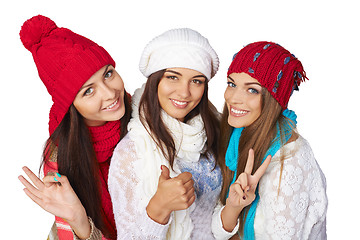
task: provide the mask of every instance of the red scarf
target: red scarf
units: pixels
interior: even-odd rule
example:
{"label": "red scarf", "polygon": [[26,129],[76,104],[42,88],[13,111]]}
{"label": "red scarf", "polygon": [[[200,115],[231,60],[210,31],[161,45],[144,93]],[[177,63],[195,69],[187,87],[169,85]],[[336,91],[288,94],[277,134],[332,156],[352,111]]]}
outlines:
{"label": "red scarf", "polygon": [[[99,165],[99,176],[101,184],[101,192],[102,208],[104,212],[105,216],[104,222],[112,232],[110,233],[114,236],[116,236],[116,227],[112,208],[112,204],[107,184],[108,175],[110,163],[110,159],[113,153],[113,151],[120,139],[121,127],[120,121],[115,121],[107,122],[105,125],[96,127],[88,127],[92,138],[93,145]],[[70,226],[64,220],[58,217],[55,217],[57,226],[58,236],[60,240],[68,240],[73,239],[73,235]],[[45,175],[50,171],[57,171],[57,164],[53,162],[47,162],[44,166],[44,171]]]}
{"label": "red scarf", "polygon": [[96,127],[89,127],[90,132],[92,137],[93,144],[97,159],[99,163],[99,173],[101,184],[101,193],[102,207],[105,213],[105,217],[104,222],[112,232],[112,236],[116,236],[116,228],[110,195],[108,189],[107,181],[110,163],[110,159],[113,153],[113,151],[120,139],[121,130],[120,121],[113,121],[111,122],[107,122],[105,125]]}

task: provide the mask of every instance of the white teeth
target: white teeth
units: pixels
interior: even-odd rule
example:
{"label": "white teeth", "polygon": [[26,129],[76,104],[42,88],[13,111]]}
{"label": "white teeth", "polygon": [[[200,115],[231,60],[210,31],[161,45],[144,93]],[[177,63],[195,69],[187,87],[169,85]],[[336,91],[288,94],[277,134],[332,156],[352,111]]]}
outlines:
{"label": "white teeth", "polygon": [[111,109],[112,108],[117,104],[118,100],[117,99],[114,103],[107,107],[105,108],[107,109]]}
{"label": "white teeth", "polygon": [[247,111],[237,110],[233,108],[231,108],[231,111],[236,114],[243,114],[247,113]]}
{"label": "white teeth", "polygon": [[186,102],[182,102],[172,99],[173,102],[179,105],[184,105],[188,103]]}

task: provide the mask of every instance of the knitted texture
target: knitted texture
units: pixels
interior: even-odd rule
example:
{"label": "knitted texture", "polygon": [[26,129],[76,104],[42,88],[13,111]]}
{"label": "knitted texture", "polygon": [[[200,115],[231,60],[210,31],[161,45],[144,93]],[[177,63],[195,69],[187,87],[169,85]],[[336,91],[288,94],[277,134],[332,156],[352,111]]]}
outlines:
{"label": "knitted texture", "polygon": [[[162,111],[161,117],[167,128],[172,134],[176,148],[176,154],[173,169],[169,164],[144,126],[140,121],[138,106],[144,88],[135,91],[132,100],[132,118],[128,126],[129,133],[122,139],[115,149],[111,162],[108,183],[111,196],[117,229],[118,239],[209,239],[213,239],[211,231],[211,215],[219,196],[222,181],[220,168],[215,166],[215,160],[213,156],[206,156],[200,155],[207,140],[201,115],[197,115],[186,123],[178,121]],[[147,215],[146,207],[156,192],[161,171],[161,165],[167,166],[170,171],[170,177],[176,177],[182,172],[190,172],[194,181],[194,187],[196,194],[196,201],[187,209],[172,212],[168,224],[162,225],[154,221]]]}
{"label": "knitted texture", "polygon": [[[300,136],[297,140],[289,143],[283,146],[282,150],[285,157],[282,174],[280,170],[282,167],[280,150],[274,155],[265,173],[260,180],[258,188],[260,196],[255,216],[254,223],[255,239],[301,239],[314,240],[327,239],[326,234],[326,216],[328,201],[326,193],[326,180],[315,158],[309,143]],[[223,229],[220,216],[222,204],[219,204],[214,210],[212,230],[216,239],[229,239],[238,229],[238,225],[231,234]]]}
{"label": "knitted texture", "polygon": [[301,63],[297,58],[284,48],[275,43],[269,42],[255,42],[246,46],[236,54],[228,70],[227,74],[244,72],[259,81],[262,86],[266,88],[279,103],[283,109],[286,109],[288,102],[293,90],[299,86],[301,82],[307,79],[305,72]]}
{"label": "knitted texture", "polygon": [[53,104],[50,111],[49,122],[49,131],[51,135],[62,120],[76,96],[82,85],[96,72],[104,66],[110,64],[115,67],[115,63],[106,50],[92,41],[65,28],[60,28],[49,18],[39,15],[24,22],[20,32],[20,38],[23,44],[32,54],[40,77],[52,98]]}
{"label": "knitted texture", "polygon": [[105,224],[116,234],[116,229],[112,205],[107,183],[110,164],[110,159],[117,144],[120,140],[121,127],[120,120],[117,121],[111,121],[102,126],[88,127],[92,137],[93,145],[99,165],[99,173],[101,185],[101,195],[102,207],[104,211],[105,215]]}
{"label": "knitted texture", "polygon": [[144,76],[148,77],[154,72],[168,68],[186,68],[195,70],[203,74],[210,80],[217,72],[219,65],[219,60],[217,54],[211,46],[206,38],[196,31],[186,28],[180,29],[172,29],[156,37],[151,41],[148,44],[145,48],[140,59],[139,67]]}

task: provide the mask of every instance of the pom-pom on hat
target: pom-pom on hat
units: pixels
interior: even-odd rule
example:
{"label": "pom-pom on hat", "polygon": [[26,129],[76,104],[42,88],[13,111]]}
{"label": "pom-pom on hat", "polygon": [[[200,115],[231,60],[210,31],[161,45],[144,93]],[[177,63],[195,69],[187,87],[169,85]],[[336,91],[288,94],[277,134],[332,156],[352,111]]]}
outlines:
{"label": "pom-pom on hat", "polygon": [[203,74],[210,80],[217,72],[219,65],[219,60],[217,54],[211,46],[206,38],[196,31],[186,28],[182,28],[180,29],[172,29],[156,37],[151,41],[148,44],[145,48],[140,59],[139,67],[141,72],[145,77],[149,77],[153,73],[168,68],[186,68],[195,70]]}
{"label": "pom-pom on hat", "polygon": [[51,135],[62,120],[83,84],[95,73],[104,66],[110,64],[115,67],[115,63],[106,50],[92,41],[65,28],[59,28],[51,19],[44,16],[38,15],[24,22],[20,32],[20,38],[23,44],[32,54],[40,77],[52,98],[53,104],[50,111],[49,118],[49,131]]}
{"label": "pom-pom on hat", "polygon": [[265,87],[278,102],[284,110],[286,108],[293,90],[297,90],[297,88],[301,82],[307,79],[306,74],[300,61],[293,55],[283,47],[275,43],[262,41],[264,42],[255,42],[246,46],[233,56],[234,58],[228,70],[227,74],[228,76],[232,73],[239,73],[243,72],[248,74],[252,77],[259,81],[262,86]]}

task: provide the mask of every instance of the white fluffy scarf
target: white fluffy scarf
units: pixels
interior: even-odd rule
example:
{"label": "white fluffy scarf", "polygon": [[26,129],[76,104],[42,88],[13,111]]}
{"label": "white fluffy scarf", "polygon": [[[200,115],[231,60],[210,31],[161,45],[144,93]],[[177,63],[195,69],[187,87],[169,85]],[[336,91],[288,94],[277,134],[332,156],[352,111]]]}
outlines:
{"label": "white fluffy scarf", "polygon": [[[175,143],[177,153],[174,162],[173,170],[171,170],[168,160],[166,160],[161,151],[156,144],[140,121],[138,112],[139,102],[144,90],[144,84],[141,88],[136,90],[132,98],[132,105],[133,109],[132,118],[128,124],[129,136],[134,143],[138,158],[141,159],[135,167],[139,171],[140,185],[138,194],[143,197],[141,200],[142,206],[146,206],[156,191],[161,170],[159,166],[164,165],[168,167],[170,171],[170,177],[175,177],[181,173],[177,163],[181,161],[197,162],[204,147],[207,139],[203,121],[199,114],[185,124],[169,116],[166,112],[162,110],[161,115],[163,121],[168,129],[170,130]],[[195,208],[195,201],[191,207],[185,210],[175,211],[172,214],[172,218],[167,235],[167,239],[190,239],[191,233],[193,229],[193,225],[190,216],[190,212]]]}

